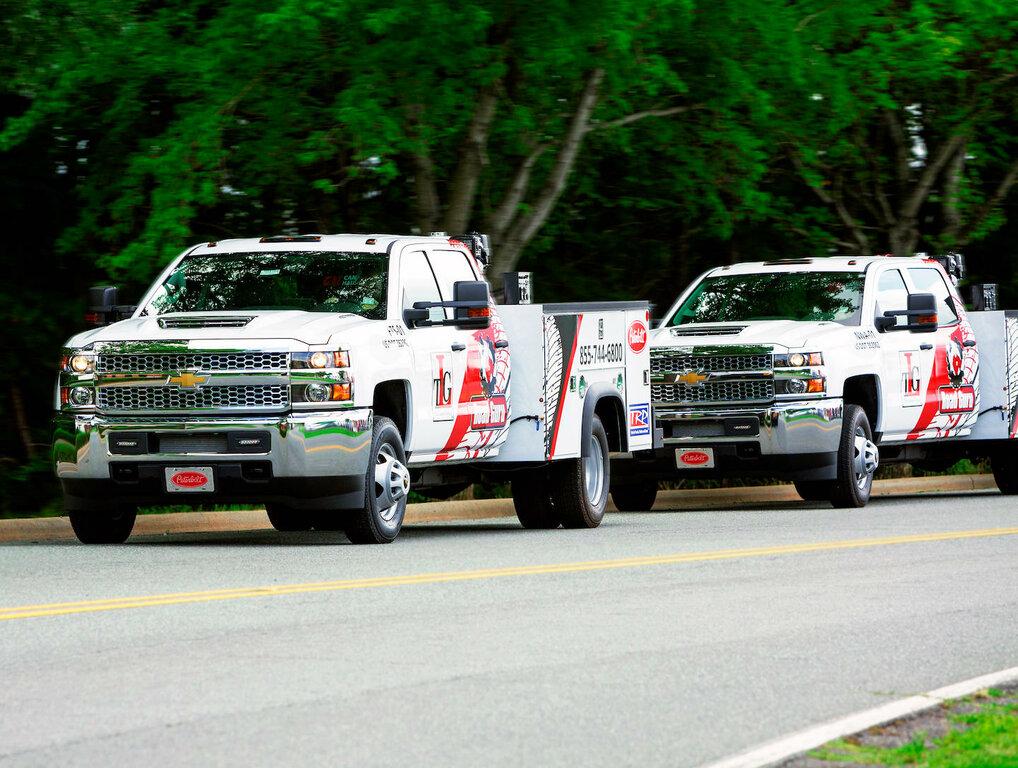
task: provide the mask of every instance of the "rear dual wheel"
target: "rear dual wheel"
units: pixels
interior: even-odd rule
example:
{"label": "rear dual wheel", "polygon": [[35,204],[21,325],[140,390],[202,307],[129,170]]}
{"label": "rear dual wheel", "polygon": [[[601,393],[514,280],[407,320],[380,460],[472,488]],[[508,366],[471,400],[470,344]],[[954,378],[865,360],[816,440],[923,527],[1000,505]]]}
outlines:
{"label": "rear dual wheel", "polygon": [[585,455],[579,458],[562,460],[540,469],[522,473],[512,482],[513,502],[519,519],[524,528],[551,529],[561,525],[567,528],[594,528],[601,524],[607,502],[610,484],[609,448],[605,431],[599,418],[594,415]]}

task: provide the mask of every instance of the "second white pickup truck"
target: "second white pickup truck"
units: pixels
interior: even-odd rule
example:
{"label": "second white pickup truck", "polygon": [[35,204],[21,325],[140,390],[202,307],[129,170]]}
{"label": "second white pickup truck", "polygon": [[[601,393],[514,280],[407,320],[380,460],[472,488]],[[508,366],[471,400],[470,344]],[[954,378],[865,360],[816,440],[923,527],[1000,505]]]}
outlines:
{"label": "second white pickup truck", "polygon": [[955,285],[961,260],[954,254],[939,258],[822,258],[734,264],[708,271],[683,292],[651,337],[652,401],[661,449],[618,466],[612,496],[620,509],[648,509],[654,500],[657,479],[767,475],[792,480],[803,499],[826,500],[839,507],[858,507],[867,503],[878,463],[909,462],[921,468],[942,471],[962,458],[989,459],[999,488],[1006,493],[1018,493],[1018,312],[967,312]]}
{"label": "second white pickup truck", "polygon": [[399,534],[410,488],[442,497],[480,479],[511,480],[518,517],[526,527],[596,527],[604,514],[610,481],[609,454],[651,447],[647,303],[495,306],[483,276],[487,239],[377,235],[308,235],[203,243],[188,249],[161,274],[137,307],[118,307],[113,289],[94,289],[95,319],[111,324],[79,334],[66,344],[57,386],[54,460],[74,530],[83,543],[122,542],[131,534],[138,505],[265,503],[271,523],[279,530],[343,529],[353,542],[386,543]]}

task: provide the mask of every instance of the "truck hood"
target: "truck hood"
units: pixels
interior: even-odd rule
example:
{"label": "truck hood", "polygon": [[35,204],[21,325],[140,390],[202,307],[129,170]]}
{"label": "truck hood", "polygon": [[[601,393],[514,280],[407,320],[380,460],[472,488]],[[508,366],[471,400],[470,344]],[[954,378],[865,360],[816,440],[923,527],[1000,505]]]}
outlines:
{"label": "truck hood", "polygon": [[685,324],[681,326],[655,329],[650,342],[655,347],[699,346],[704,345],[715,346],[748,344],[776,346],[799,349],[833,333],[843,332],[847,326],[831,322],[811,322],[775,320],[738,323]]}
{"label": "truck hood", "polygon": [[[68,347],[80,347],[96,342],[196,340],[293,340],[310,345],[325,345],[335,333],[353,328],[371,321],[354,314],[315,313],[300,311],[281,310],[244,313],[233,312],[169,313],[158,316],[132,318],[76,335],[67,343]],[[235,320],[239,325],[231,326],[182,327],[176,323],[191,323],[198,322],[207,317],[213,322]],[[159,322],[164,321],[166,328]]]}

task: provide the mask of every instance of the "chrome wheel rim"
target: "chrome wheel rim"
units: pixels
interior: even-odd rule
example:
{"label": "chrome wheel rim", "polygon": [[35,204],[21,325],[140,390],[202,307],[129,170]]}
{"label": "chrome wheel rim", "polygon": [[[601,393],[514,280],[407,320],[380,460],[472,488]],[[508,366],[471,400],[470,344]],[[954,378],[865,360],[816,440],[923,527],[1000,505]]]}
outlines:
{"label": "chrome wheel rim", "polygon": [[592,434],[588,455],[584,460],[584,477],[587,496],[590,503],[596,506],[600,501],[604,486],[604,453],[600,441]]}
{"label": "chrome wheel rim", "polygon": [[388,444],[382,444],[376,455],[374,474],[374,495],[377,512],[384,522],[392,522],[398,513],[400,502],[406,498],[410,488],[410,476],[407,467],[398,459],[392,446]]}
{"label": "chrome wheel rim", "polygon": [[879,464],[879,449],[868,437],[864,430],[861,426],[856,428],[853,447],[854,451],[853,462],[853,468],[857,487],[862,491],[872,482],[872,478]]}

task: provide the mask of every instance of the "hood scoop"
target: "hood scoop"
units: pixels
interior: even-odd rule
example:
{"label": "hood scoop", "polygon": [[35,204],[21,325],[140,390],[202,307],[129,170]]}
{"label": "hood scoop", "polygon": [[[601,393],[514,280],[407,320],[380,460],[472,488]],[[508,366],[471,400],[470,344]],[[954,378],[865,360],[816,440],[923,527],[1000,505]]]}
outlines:
{"label": "hood scoop", "polygon": [[244,327],[253,320],[253,316],[177,316],[160,318],[157,322],[161,328],[237,328]]}
{"label": "hood scoop", "polygon": [[748,326],[707,326],[703,327],[675,327],[670,330],[671,334],[676,337],[693,336],[726,336],[737,335],[743,331]]}

